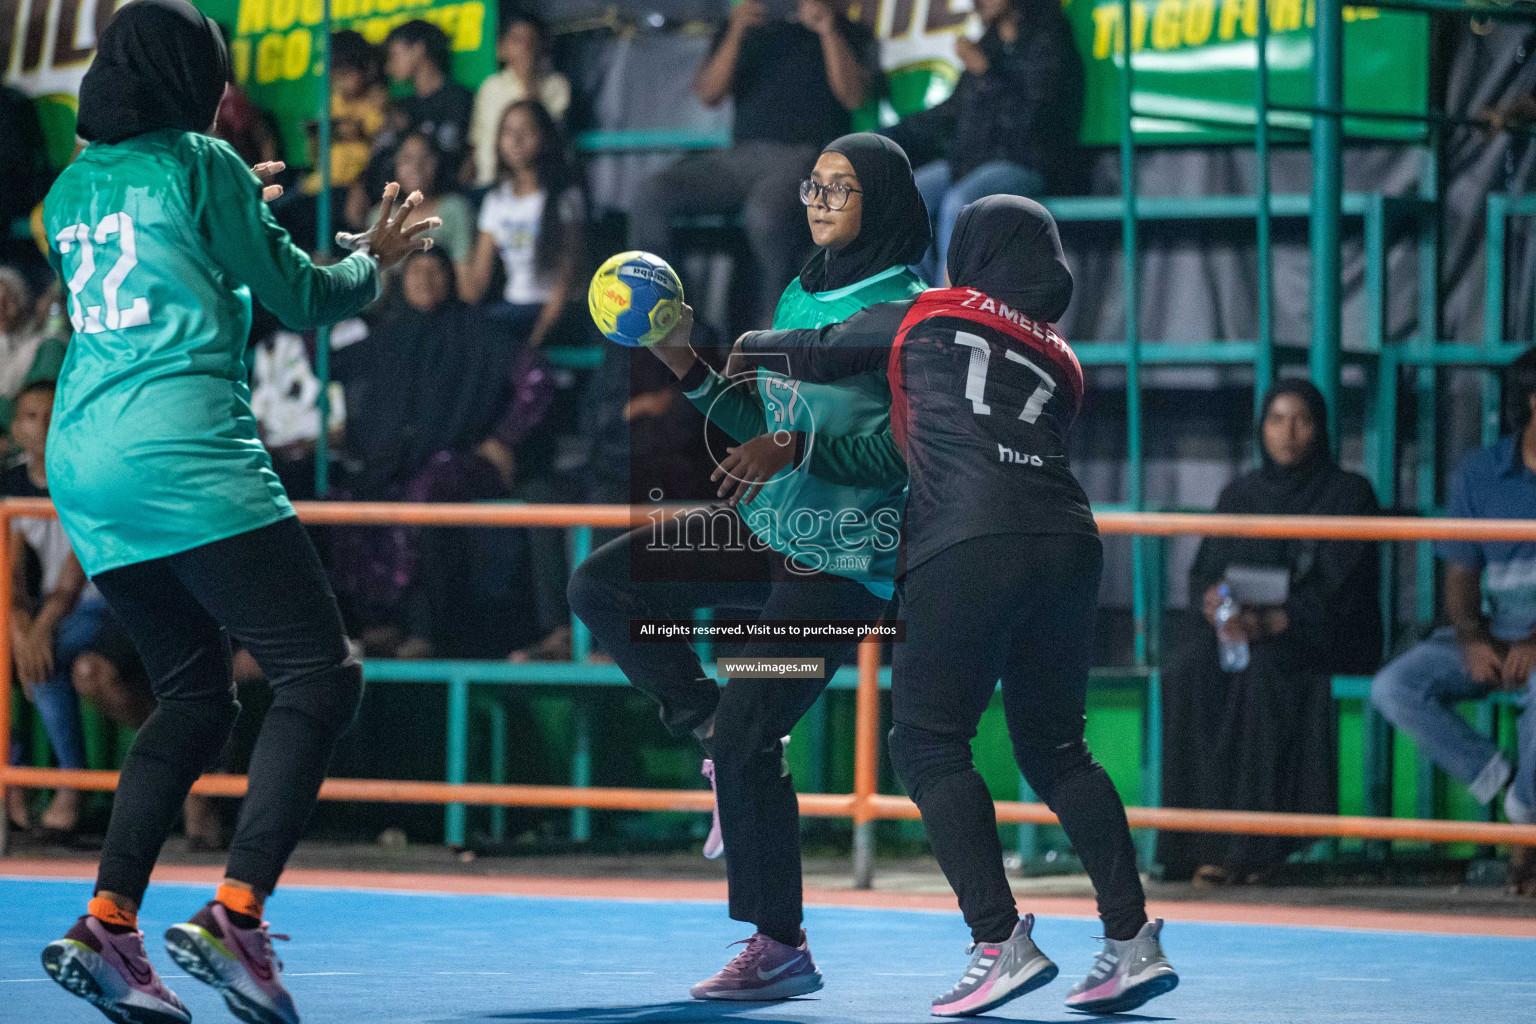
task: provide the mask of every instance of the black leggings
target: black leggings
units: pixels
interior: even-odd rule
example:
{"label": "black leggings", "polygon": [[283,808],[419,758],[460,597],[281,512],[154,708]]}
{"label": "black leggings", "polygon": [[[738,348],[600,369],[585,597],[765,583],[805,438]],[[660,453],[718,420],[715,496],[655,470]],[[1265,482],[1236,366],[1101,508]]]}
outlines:
{"label": "black leggings", "polygon": [[173,555],[102,572],[94,580],[134,642],[150,678],[157,703],[125,759],[101,858],[96,888],[141,900],[154,864],[193,782],[216,761],[239,711],[232,680],[231,637],[252,654],[274,690],[274,701],[263,723],[250,761],[248,789],[229,854],[226,875],[266,893],[273,890],[312,810],[336,742],[353,719],[363,690],[361,667],[351,659],[336,602],[311,543],[296,518],[289,519]]}
{"label": "black leggings", "polygon": [[[693,648],[684,641],[631,643],[630,619],[688,617],[695,608],[731,609],[762,620],[875,620],[888,604],[858,582],[827,574],[804,575],[789,571],[782,556],[773,551],[709,550],[683,545],[681,519],[673,519],[653,538],[650,527],[641,527],[600,547],[573,572],[568,591],[571,608],[634,686],[659,702],[661,719],[673,735],[683,737],[715,715],[714,730],[708,748],[715,765],[717,799],[726,851],[730,915],[781,941],[797,945],[802,916],[801,856],[797,800],[792,779],[783,770],[781,739],[815,702],[835,670],[855,657],[856,641],[748,642],[737,656],[744,658],[824,658],[825,679],[734,678],[723,689],[705,673]],[[715,513],[738,538],[748,532],[738,516],[722,510]]]}
{"label": "black leggings", "polygon": [[1000,678],[1009,733],[1019,767],[1034,792],[1056,813],[1095,887],[1106,936],[1131,939],[1146,921],[1145,902],[1123,806],[1110,780],[1084,743],[1085,700],[1102,563],[1101,542],[1092,536],[998,535],[969,539],[948,548],[909,572],[900,588],[907,640],[894,648],[890,753],[898,774],[921,811],[931,849],[956,894],[975,941],[998,942],[1008,938],[1019,917],[1005,873],[992,798],[974,766],[970,744]]}

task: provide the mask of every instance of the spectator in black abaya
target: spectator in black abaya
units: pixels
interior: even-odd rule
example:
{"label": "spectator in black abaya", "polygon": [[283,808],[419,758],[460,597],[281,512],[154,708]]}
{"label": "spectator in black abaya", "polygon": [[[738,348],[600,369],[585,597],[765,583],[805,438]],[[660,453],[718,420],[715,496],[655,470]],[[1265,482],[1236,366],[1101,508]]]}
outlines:
{"label": "spectator in black abaya", "polygon": [[[398,295],[379,317],[367,339],[336,351],[335,374],[347,387],[348,413],[346,453],[351,468],[342,485],[348,499],[451,502],[505,499],[548,470],[553,444],[543,431],[554,382],[533,354],[485,320],[480,310],[459,301],[452,261],[435,247],[406,261]],[[428,528],[412,532],[351,529],[336,536],[337,591],[350,599],[367,641],[368,627],[397,626],[407,637],[392,653],[398,657],[431,655],[439,634],[452,623],[454,603],[461,599],[467,554],[463,530]],[[404,621],[381,621],[400,598],[404,599]]]}
{"label": "spectator in black abaya", "polygon": [[[1190,574],[1190,595],[1205,615],[1196,635],[1172,656],[1163,677],[1163,803],[1165,807],[1318,813],[1337,813],[1336,720],[1329,677],[1336,673],[1370,673],[1379,663],[1382,643],[1377,545],[1370,542],[1227,538],[1211,537],[1203,541]],[[1265,396],[1259,425],[1261,467],[1226,486],[1215,512],[1296,515],[1374,515],[1380,510],[1369,481],[1338,466],[1329,452],[1324,397],[1309,381],[1289,380],[1276,383]],[[1163,832],[1159,834],[1158,858],[1170,879],[1195,877],[1197,884],[1216,885],[1254,879],[1307,844],[1295,837]],[[1234,626],[1249,644],[1252,659],[1246,669],[1232,674],[1221,670],[1214,621],[1219,586],[1231,566],[1284,568],[1289,581],[1284,604],[1244,608]]]}

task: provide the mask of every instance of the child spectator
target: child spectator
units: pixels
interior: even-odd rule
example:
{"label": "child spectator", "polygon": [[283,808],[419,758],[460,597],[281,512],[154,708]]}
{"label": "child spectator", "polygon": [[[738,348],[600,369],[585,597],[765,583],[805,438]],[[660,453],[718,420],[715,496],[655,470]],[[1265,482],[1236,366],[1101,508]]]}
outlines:
{"label": "child spectator", "polygon": [[[355,30],[343,30],[331,36],[331,186],[343,190],[355,184],[367,166],[373,139],[383,129],[387,96],[383,79],[383,61],[380,49],[370,44]],[[318,169],[303,180],[302,191],[308,195],[318,195],[321,185]]]}
{"label": "child spectator", "polygon": [[[405,137],[395,155],[393,180],[398,181],[403,195],[419,190],[425,199],[416,209],[423,218],[437,217],[442,221],[441,225],[424,233],[458,265],[469,257],[475,235],[475,229],[469,206],[462,196],[449,190],[451,182],[444,183],[445,159],[429,135],[418,132]],[[375,206],[365,219],[370,225],[378,218],[379,207]],[[352,199],[365,197],[360,189],[354,189]],[[397,276],[404,267],[393,270]]]}
{"label": "child spectator", "polygon": [[41,305],[34,302],[31,291],[22,275],[12,268],[0,266],[0,427],[8,427],[12,413],[12,400],[27,383],[43,378],[54,379],[62,365],[65,347],[65,340],[50,336],[46,323],[40,322]]}
{"label": "child spectator", "polygon": [[549,66],[546,52],[547,32],[544,23],[534,14],[514,11],[507,16],[498,41],[497,58],[503,69],[484,80],[476,94],[470,129],[476,185],[483,188],[496,181],[497,145],[501,116],[512,103],[527,99],[538,99],[556,122],[563,120],[571,98],[571,87],[566,77]]}
{"label": "child spectator", "polygon": [[[13,521],[10,540],[13,563],[19,569],[35,563],[35,573],[17,571],[12,586],[11,641],[17,677],[41,718],[60,768],[86,768],[77,694],[88,697],[112,720],[137,729],[154,705],[133,645],[100,594],[86,577],[57,518],[19,518]],[[48,497],[45,452],[55,389],[53,379],[40,379],[25,386],[16,397],[12,433],[24,460],[4,474],[0,492],[9,497]],[[68,835],[80,824],[78,792],[60,788],[38,822],[45,833]],[[185,808],[189,838],[194,843],[219,845],[218,821],[205,798],[190,797]],[[15,825],[29,826],[19,790],[7,789],[7,811]]]}
{"label": "child spectator", "polygon": [[466,302],[477,303],[485,297],[499,260],[506,279],[501,306],[492,312],[532,349],[543,343],[557,323],[574,293],[574,280],[583,244],[585,205],[575,168],[567,157],[558,126],[539,102],[524,99],[509,106],[501,117],[497,138],[497,184],[482,202],[474,252],[464,271],[459,293]]}

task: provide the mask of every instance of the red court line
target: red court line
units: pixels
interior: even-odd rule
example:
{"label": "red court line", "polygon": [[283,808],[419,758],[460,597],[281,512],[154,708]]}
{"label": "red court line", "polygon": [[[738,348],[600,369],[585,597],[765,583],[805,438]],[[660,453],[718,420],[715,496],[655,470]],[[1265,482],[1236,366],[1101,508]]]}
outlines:
{"label": "red court line", "polygon": [[[678,900],[725,901],[726,889],[724,881],[510,875],[480,876],[293,868],[284,873],[283,886],[468,894],[632,900]],[[1189,921],[1528,938],[1536,938],[1536,919],[1323,907],[1260,905],[1199,901],[1153,901],[1148,912],[1175,921]],[[811,905],[956,912],[955,898],[948,894],[807,887],[804,900]],[[89,879],[95,876],[95,861],[0,859],[0,876]],[[1093,918],[1096,914],[1094,902],[1088,898],[1022,897],[1023,908],[1041,915]],[[154,880],[216,885],[223,873],[219,867],[169,865],[155,868]]]}

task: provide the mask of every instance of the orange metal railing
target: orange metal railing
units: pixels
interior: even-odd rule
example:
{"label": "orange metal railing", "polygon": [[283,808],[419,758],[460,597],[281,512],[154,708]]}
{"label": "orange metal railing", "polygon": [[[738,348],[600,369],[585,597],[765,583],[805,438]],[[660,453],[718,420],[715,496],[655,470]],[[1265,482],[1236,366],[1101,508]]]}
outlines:
{"label": "orange metal railing", "polygon": [[[1185,534],[1255,537],[1370,540],[1526,540],[1536,538],[1536,520],[1433,520],[1380,517],[1299,517],[1153,513],[1105,513],[1097,516],[1101,532],[1116,534],[1168,535]],[[1133,827],[1262,834],[1536,845],[1536,826],[1476,822],[1134,807],[1126,809]],[[640,811],[707,811],[711,805],[707,791],[469,784],[359,779],[329,779],[320,790],[322,800],[547,807]],[[299,502],[295,504],[301,519],[311,524],[541,527],[631,527],[649,522],[653,516],[675,514],[678,507]],[[907,798],[877,794],[880,727],[877,643],[865,640],[859,651],[856,707],[855,782],[853,794],[800,794],[802,814],[850,818],[861,827],[877,819],[918,818],[917,808]],[[117,772],[41,769],[0,765],[0,794],[6,785],[111,790],[117,785]],[[9,750],[10,710],[10,602],[0,599],[0,750]],[[998,802],[1000,823],[1054,823],[1056,817],[1041,803]],[[12,518],[53,516],[52,504],[42,499],[7,499],[0,503],[0,525],[7,536]],[[193,789],[211,795],[240,796],[246,790],[243,776],[205,775]],[[11,580],[9,544],[0,543],[0,582]]]}

